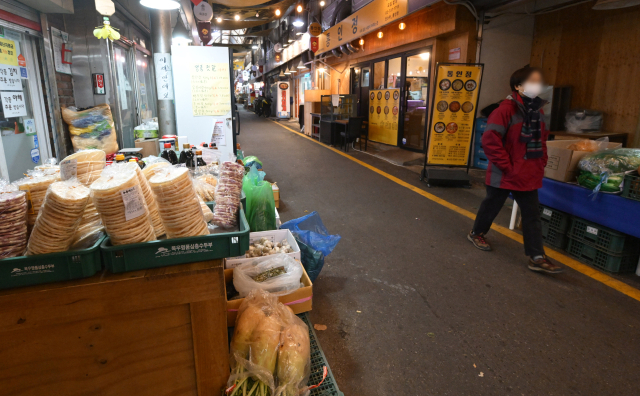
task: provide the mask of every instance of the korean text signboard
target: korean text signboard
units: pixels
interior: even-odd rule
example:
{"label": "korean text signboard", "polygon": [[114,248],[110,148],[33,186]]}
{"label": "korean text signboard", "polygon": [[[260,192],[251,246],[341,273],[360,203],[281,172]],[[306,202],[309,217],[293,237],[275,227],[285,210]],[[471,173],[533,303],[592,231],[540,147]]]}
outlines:
{"label": "korean text signboard", "polygon": [[288,82],[279,82],[277,85],[277,118],[290,118],[290,114],[289,91],[290,87]]}
{"label": "korean text signboard", "polygon": [[193,116],[223,116],[231,111],[231,102],[229,68],[229,63],[197,63],[191,65],[190,70]]}
{"label": "korean text signboard", "polygon": [[0,95],[5,118],[18,117],[23,116],[27,116],[27,111],[25,103],[25,98],[23,92],[6,92],[2,91]]}
{"label": "korean text signboard", "polygon": [[17,53],[16,54],[15,41],[11,40],[0,38],[0,64],[14,66],[18,66]]}
{"label": "korean text signboard", "polygon": [[0,90],[22,90],[21,74],[20,73],[19,67],[0,64]]}
{"label": "korean text signboard", "polygon": [[369,139],[376,142],[393,145],[397,145],[400,96],[400,89],[385,89],[383,90],[371,90],[369,94]]}
{"label": "korean text signboard", "polygon": [[441,165],[462,166],[467,165],[475,121],[475,117],[483,69],[483,65],[469,64],[438,64],[436,74],[436,83],[432,115],[430,124],[427,163],[431,165]]}
{"label": "korean text signboard", "polygon": [[174,100],[173,80],[172,71],[171,54],[165,53],[154,53],[154,61],[156,76],[156,80],[158,100]]}

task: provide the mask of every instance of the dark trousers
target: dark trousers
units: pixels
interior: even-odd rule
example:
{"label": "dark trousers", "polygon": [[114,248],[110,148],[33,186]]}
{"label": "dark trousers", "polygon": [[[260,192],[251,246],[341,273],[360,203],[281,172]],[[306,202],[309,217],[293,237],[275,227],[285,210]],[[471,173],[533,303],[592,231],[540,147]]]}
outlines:
{"label": "dark trousers", "polygon": [[511,192],[521,210],[525,255],[532,257],[545,254],[543,245],[541,223],[539,212],[538,190],[528,191],[514,191],[488,186],[486,186],[487,194],[480,207],[474,224],[473,231],[476,234],[485,234],[489,231],[494,220],[499,213]]}

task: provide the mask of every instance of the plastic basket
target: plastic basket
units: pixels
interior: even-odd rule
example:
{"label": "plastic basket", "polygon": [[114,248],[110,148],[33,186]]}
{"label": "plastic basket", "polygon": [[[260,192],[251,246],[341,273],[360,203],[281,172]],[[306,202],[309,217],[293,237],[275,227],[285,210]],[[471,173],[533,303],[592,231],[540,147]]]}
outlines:
{"label": "plastic basket", "polygon": [[302,314],[298,315],[307,325],[309,329],[311,360],[311,373],[308,386],[319,384],[322,379],[323,373],[323,367],[327,367],[328,371],[328,375],[322,384],[317,388],[311,390],[310,396],[344,396],[342,392],[340,392],[325,356],[320,346],[314,329],[308,318],[307,312]]}
{"label": "plastic basket", "polygon": [[629,199],[636,200],[640,201],[640,176],[636,173],[630,173],[625,176],[624,181],[624,185],[623,189],[622,196]]}
{"label": "plastic basket", "polygon": [[474,155],[473,166],[473,167],[481,169],[487,169],[488,167],[489,161],[485,157],[478,155]]}
{"label": "plastic basket", "polygon": [[[249,238],[250,230],[243,209],[239,210],[239,231],[213,233],[213,234],[183,238],[167,239],[126,245],[112,246],[109,237],[105,239],[101,246],[103,260],[107,269],[112,273],[116,273],[175,265],[200,261],[226,258],[239,256],[245,253],[249,248]],[[207,204],[213,209],[213,204]]]}
{"label": "plastic basket", "polygon": [[552,228],[557,231],[561,233],[566,233],[569,228],[571,221],[571,216],[565,213],[551,208],[543,205],[539,205],[539,211],[541,219],[544,223],[546,222]]}
{"label": "plastic basket", "polygon": [[0,289],[19,287],[90,277],[94,275],[102,269],[100,246],[105,237],[98,240],[92,247],[86,249],[30,256],[22,256],[4,259],[0,260]]}
{"label": "plastic basket", "polygon": [[622,233],[586,220],[574,217],[571,224],[571,229],[569,233],[569,237],[580,241],[588,243],[597,248],[602,250],[606,253],[613,254],[630,253],[637,253],[640,249],[640,243],[637,239]]}
{"label": "plastic basket", "polygon": [[606,253],[584,242],[570,238],[567,247],[567,253],[580,261],[606,271],[614,273],[623,273],[634,272],[638,264],[638,255],[618,255]]}
{"label": "plastic basket", "polygon": [[556,230],[547,222],[543,221],[542,224],[542,232],[543,240],[549,245],[561,249],[565,249],[567,244],[568,239],[567,235]]}

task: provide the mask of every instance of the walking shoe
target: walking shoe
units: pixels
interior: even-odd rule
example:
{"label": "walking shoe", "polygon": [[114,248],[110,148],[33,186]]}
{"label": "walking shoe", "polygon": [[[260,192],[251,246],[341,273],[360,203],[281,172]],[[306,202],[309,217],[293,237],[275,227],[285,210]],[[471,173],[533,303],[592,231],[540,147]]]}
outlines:
{"label": "walking shoe", "polygon": [[491,250],[491,246],[490,245],[487,241],[484,236],[484,234],[475,234],[471,231],[468,235],[467,239],[473,243],[475,247],[481,250],[485,251],[489,251]]}
{"label": "walking shoe", "polygon": [[549,260],[546,256],[539,256],[541,257],[531,258],[529,260],[528,268],[533,271],[540,272],[555,274],[563,272],[564,268],[555,264]]}

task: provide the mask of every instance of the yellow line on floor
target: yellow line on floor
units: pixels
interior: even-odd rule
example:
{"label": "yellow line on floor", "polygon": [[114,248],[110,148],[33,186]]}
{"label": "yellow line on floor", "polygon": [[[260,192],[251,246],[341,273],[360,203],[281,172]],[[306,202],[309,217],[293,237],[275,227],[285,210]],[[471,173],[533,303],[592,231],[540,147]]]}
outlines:
{"label": "yellow line on floor", "polygon": [[[335,148],[326,145],[308,136],[294,130],[276,121],[271,121],[276,124],[298,135],[324,147],[369,169],[392,181],[417,193],[430,200],[464,216],[475,221],[475,214],[408,183],[375,167],[351,156]],[[582,263],[555,250],[546,247],[547,255],[551,258],[585,275],[610,287],[640,302],[640,290],[630,286],[623,282],[617,280],[604,273]],[[521,235],[505,227],[494,224],[492,227],[493,230],[522,244],[523,240]]]}

